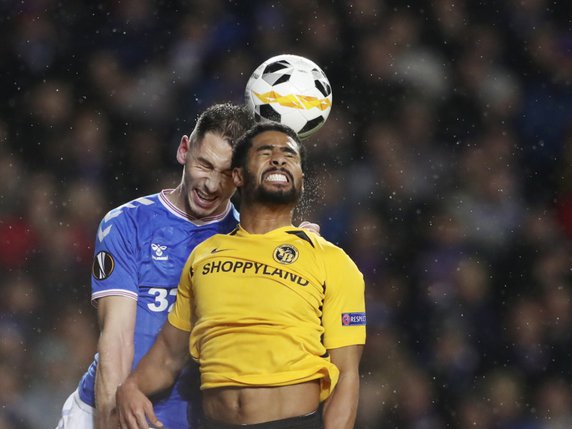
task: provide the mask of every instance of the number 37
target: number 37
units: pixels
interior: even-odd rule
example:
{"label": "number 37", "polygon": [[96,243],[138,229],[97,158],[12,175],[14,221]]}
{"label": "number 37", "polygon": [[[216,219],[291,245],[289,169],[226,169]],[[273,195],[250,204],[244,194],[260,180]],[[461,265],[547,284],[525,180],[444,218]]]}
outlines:
{"label": "number 37", "polygon": [[161,312],[167,309],[170,312],[174,304],[169,305],[169,302],[167,296],[176,296],[177,288],[174,288],[169,290],[162,288],[149,288],[149,294],[155,296],[154,302],[147,304],[148,308],[152,311],[157,312]]}

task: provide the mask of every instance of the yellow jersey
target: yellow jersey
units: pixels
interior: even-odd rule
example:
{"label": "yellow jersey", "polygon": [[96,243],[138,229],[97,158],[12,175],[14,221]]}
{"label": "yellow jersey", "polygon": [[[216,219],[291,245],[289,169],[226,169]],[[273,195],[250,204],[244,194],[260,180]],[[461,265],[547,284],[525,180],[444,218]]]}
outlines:
{"label": "yellow jersey", "polygon": [[321,383],[321,400],[327,398],[337,383],[339,372],[329,358],[327,350],[346,346],[364,344],[366,323],[363,276],[354,263],[343,250],[317,235],[292,226],[280,228],[264,234],[251,234],[240,227],[228,235],[215,235],[197,246],[190,255],[183,270],[174,307],[168,317],[173,326],[190,332],[190,355],[199,362],[201,373],[201,390],[226,386],[253,387],[283,386],[319,379]]}

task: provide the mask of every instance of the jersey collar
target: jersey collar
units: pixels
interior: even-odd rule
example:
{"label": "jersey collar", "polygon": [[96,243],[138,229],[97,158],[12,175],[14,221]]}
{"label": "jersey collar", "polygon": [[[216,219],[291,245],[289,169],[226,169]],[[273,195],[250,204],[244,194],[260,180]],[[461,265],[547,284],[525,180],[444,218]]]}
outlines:
{"label": "jersey collar", "polygon": [[297,228],[291,225],[287,226],[280,227],[263,234],[254,234],[250,233],[247,231],[239,224],[237,227],[236,234],[234,235],[246,237],[247,236],[269,236],[276,235],[289,231],[297,230],[300,228]]}
{"label": "jersey collar", "polygon": [[173,189],[163,189],[159,194],[159,199],[166,209],[176,216],[180,218],[184,219],[192,223],[197,226],[201,226],[217,222],[225,218],[229,213],[231,211],[232,205],[229,200],[229,202],[224,212],[218,215],[201,218],[196,218],[190,215],[186,211],[181,210],[177,207],[169,200],[167,196],[175,190]]}

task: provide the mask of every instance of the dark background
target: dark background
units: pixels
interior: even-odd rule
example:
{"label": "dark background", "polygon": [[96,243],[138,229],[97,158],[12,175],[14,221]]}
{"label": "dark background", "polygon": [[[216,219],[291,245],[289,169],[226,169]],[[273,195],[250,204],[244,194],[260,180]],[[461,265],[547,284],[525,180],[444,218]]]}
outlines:
{"label": "dark background", "polygon": [[436,428],[553,429],[572,428],[572,251],[572,23],[568,1],[533,0],[475,1],[464,0],[356,1],[165,1],[137,0],[105,1],[5,0],[0,2],[0,343],[0,429],[55,427],[64,399],[72,392],[95,351],[97,332],[94,309],[90,305],[90,268],[97,222],[108,210],[133,198],[177,185],[181,171],[174,157],[181,135],[190,133],[198,113],[214,102],[241,102],[246,81],[257,64],[282,52],[307,56],[322,67],[333,86],[334,108],[325,126],[308,141],[311,171],[306,197],[296,218],[319,222],[324,237],[346,249],[367,278],[368,342],[364,356],[358,428],[432,429]]}

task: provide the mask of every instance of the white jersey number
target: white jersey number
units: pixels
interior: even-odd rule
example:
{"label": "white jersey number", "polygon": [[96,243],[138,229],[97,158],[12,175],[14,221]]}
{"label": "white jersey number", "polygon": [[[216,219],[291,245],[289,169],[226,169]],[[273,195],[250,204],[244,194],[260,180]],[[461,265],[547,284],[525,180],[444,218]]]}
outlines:
{"label": "white jersey number", "polygon": [[154,302],[147,305],[150,310],[156,312],[162,312],[168,309],[169,313],[174,305],[172,304],[169,306],[167,295],[176,296],[177,291],[177,287],[169,290],[162,288],[149,288],[149,294],[155,296]]}

